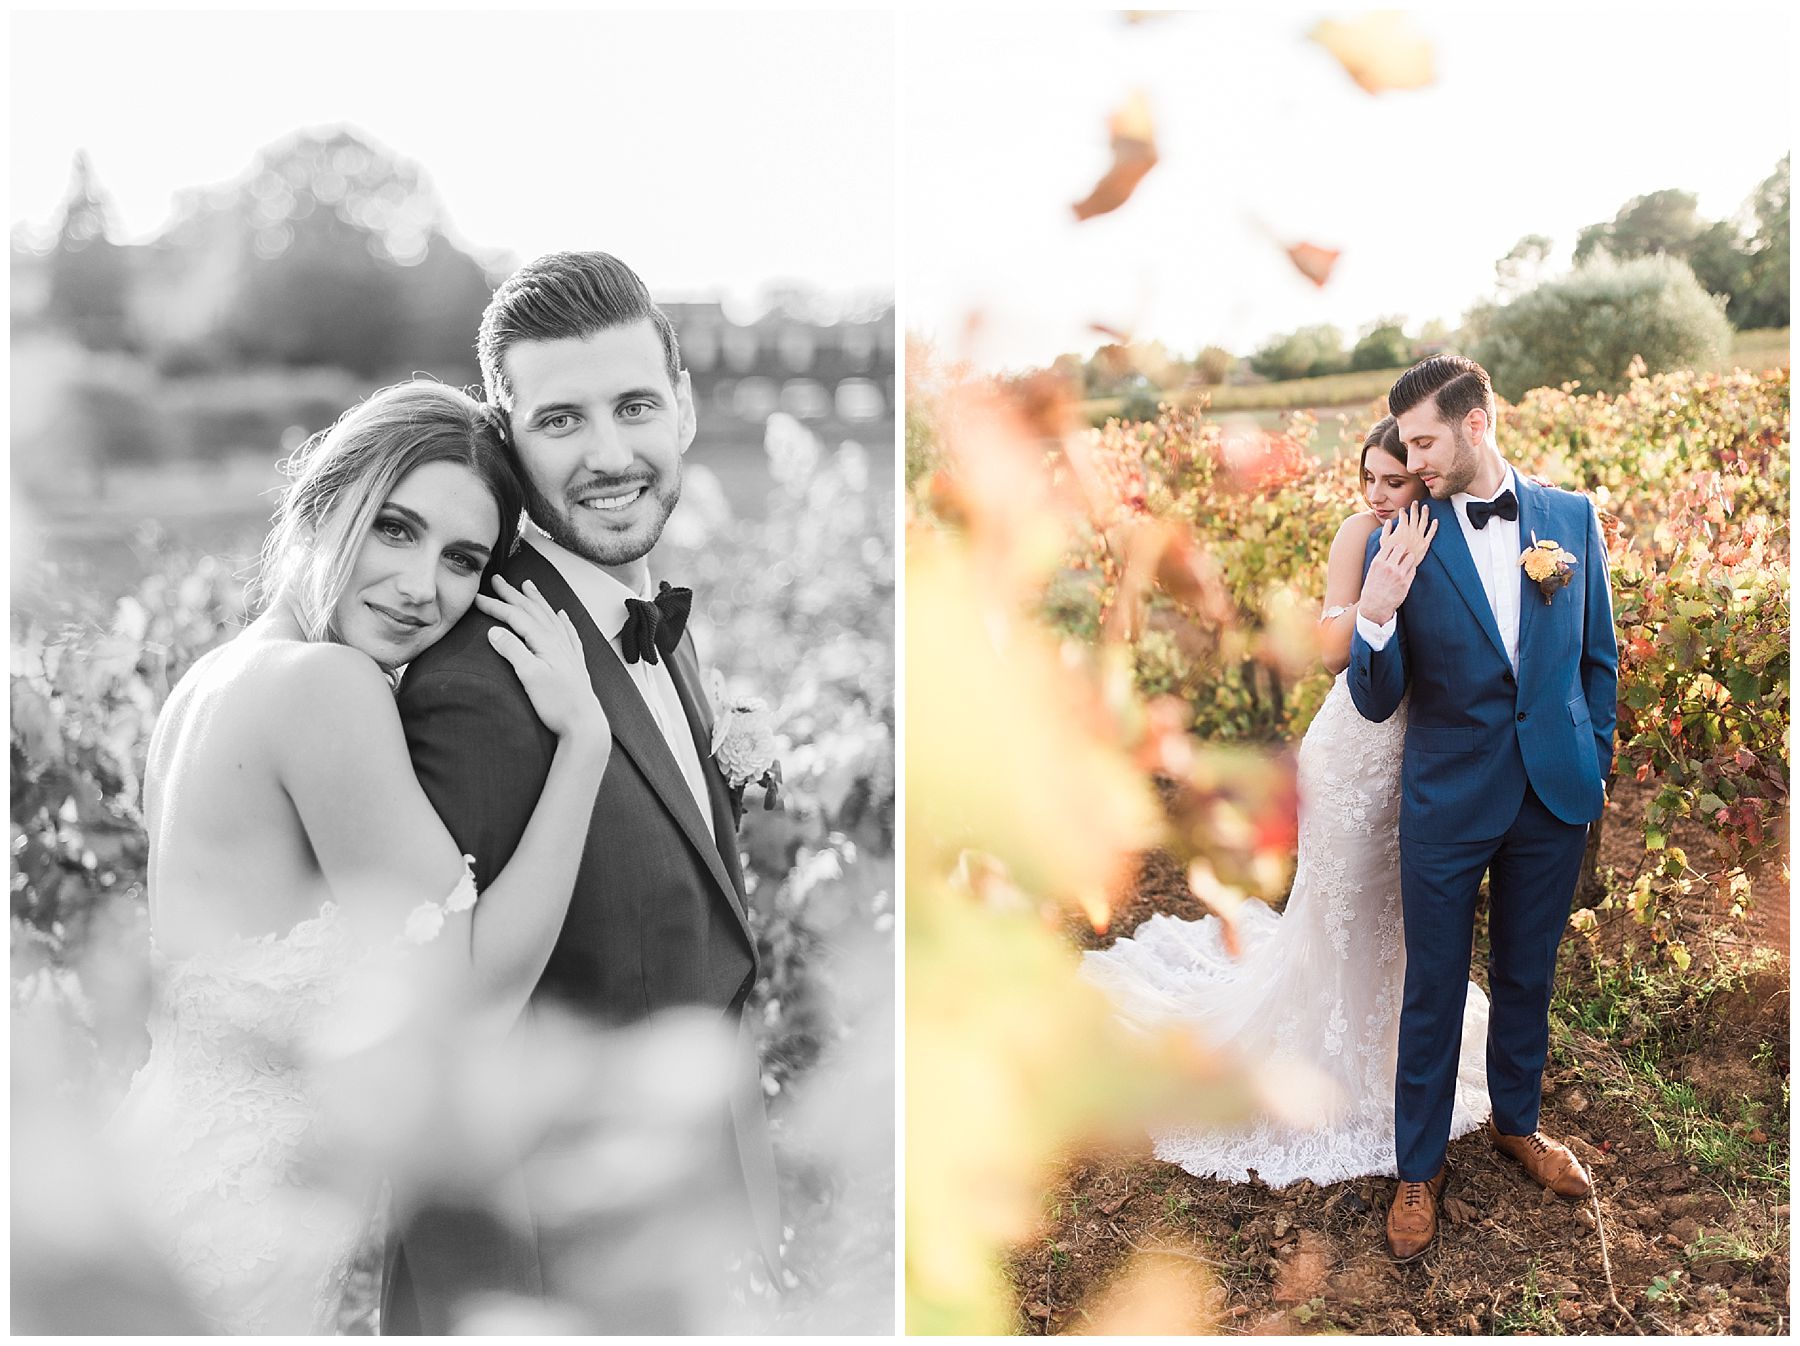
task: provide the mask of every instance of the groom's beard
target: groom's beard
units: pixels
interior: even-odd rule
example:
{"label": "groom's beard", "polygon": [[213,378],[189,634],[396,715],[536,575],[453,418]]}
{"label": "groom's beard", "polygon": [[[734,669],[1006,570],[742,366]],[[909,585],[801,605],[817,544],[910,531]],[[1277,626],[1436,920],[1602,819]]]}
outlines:
{"label": "groom's beard", "polygon": [[[549,500],[528,477],[521,474],[526,515],[558,546],[601,567],[614,567],[629,564],[648,554],[655,546],[680,497],[681,485],[679,469],[673,478],[660,483],[653,480],[646,484],[646,517],[628,532],[582,529],[579,516],[587,508],[567,498],[555,503]],[[594,483],[584,483],[584,489],[590,489]]]}
{"label": "groom's beard", "polygon": [[1468,490],[1479,470],[1479,460],[1474,443],[1465,434],[1460,425],[1453,424],[1451,428],[1455,454],[1449,466],[1431,484],[1429,491],[1434,499],[1444,500]]}

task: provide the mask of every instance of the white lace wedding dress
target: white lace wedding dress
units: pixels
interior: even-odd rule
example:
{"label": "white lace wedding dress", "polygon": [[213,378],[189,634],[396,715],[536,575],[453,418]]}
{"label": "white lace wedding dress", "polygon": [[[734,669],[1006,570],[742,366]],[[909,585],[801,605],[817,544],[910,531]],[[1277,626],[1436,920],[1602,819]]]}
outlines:
{"label": "white lace wedding dress", "polygon": [[[1340,674],[1303,740],[1299,752],[1300,817],[1295,881],[1283,914],[1252,901],[1241,910],[1242,958],[1226,954],[1217,917],[1188,921],[1157,914],[1109,948],[1084,954],[1082,976],[1108,993],[1124,1020],[1149,1029],[1178,1023],[1249,1062],[1302,1062],[1321,1070],[1339,1088],[1338,1106],[1316,1129],[1303,1129],[1265,1117],[1234,1129],[1173,1130],[1155,1135],[1155,1155],[1196,1175],[1245,1182],[1251,1172],[1272,1188],[1307,1179],[1323,1184],[1363,1175],[1395,1175],[1394,1083],[1404,970],[1397,828],[1405,706],[1386,723],[1370,723],[1358,713]],[[1466,1007],[1451,1134],[1457,1137],[1481,1125],[1490,1111],[1484,1072],[1488,997],[1471,983]]]}
{"label": "white lace wedding dress", "polygon": [[438,932],[445,912],[466,910],[476,899],[468,873],[445,902],[420,904],[393,945],[372,947],[332,901],[284,934],[236,938],[223,947],[172,960],[152,950],[156,992],[150,1023],[151,1049],[107,1130],[127,1161],[153,1235],[210,1327],[227,1334],[333,1333],[352,1261],[376,1215],[379,1184],[372,1173],[359,1174],[351,1151],[333,1137],[321,1091],[322,1067],[344,1022],[357,978],[379,973]]}

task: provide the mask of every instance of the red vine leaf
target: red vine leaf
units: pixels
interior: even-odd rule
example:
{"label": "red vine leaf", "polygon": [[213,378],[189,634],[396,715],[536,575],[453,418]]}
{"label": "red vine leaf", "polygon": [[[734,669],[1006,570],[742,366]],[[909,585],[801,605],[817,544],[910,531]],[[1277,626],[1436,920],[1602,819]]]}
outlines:
{"label": "red vine leaf", "polygon": [[1153,124],[1147,101],[1141,92],[1134,91],[1108,121],[1114,163],[1086,197],[1072,206],[1077,220],[1082,221],[1115,210],[1127,201],[1144,177],[1158,161]]}

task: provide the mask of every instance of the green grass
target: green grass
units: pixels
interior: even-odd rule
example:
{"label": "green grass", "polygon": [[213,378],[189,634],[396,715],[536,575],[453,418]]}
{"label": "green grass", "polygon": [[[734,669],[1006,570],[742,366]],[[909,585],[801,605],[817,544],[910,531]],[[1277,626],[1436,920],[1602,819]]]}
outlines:
{"label": "green grass", "polygon": [[[1551,1011],[1553,1049],[1563,1064],[1583,1064],[1604,1095],[1621,1102],[1644,1119],[1660,1150],[1671,1152],[1712,1178],[1730,1183],[1786,1187],[1790,1176],[1786,1140],[1786,1082],[1779,1107],[1770,1099],[1743,1096],[1716,1103],[1703,1097],[1673,1063],[1702,1046],[1710,1025],[1710,1007],[1719,996],[1742,985],[1748,967],[1719,967],[1703,975],[1687,976],[1661,963],[1639,963],[1628,955],[1590,965],[1577,956],[1563,967]],[[1610,1047],[1607,1061],[1592,1061],[1573,1040],[1576,1032]],[[1760,1128],[1769,1139],[1754,1143],[1748,1136]],[[1762,1055],[1773,1066],[1771,1049]]]}
{"label": "green grass", "polygon": [[1495,1336],[1524,1334],[1541,1335],[1555,1334],[1560,1330],[1554,1310],[1561,1296],[1553,1293],[1547,1295],[1538,1283],[1538,1265],[1534,1262],[1528,1267],[1517,1302],[1496,1308],[1492,1329]]}
{"label": "green grass", "polygon": [[1743,367],[1757,372],[1776,367],[1788,368],[1791,364],[1790,329],[1761,329],[1735,333],[1731,352],[1728,358],[1720,363],[1719,368]]}

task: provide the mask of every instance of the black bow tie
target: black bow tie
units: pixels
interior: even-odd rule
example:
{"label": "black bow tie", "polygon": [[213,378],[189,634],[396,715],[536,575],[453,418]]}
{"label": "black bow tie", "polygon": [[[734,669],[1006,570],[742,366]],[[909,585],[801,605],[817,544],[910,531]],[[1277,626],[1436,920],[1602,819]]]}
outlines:
{"label": "black bow tie", "polygon": [[627,664],[642,660],[652,664],[659,662],[659,652],[664,656],[670,655],[680,640],[691,609],[692,593],[691,589],[673,587],[664,580],[654,600],[649,601],[633,598],[626,599],[627,619],[620,633],[621,650]]}
{"label": "black bow tie", "polygon": [[1510,487],[1490,502],[1470,501],[1466,507],[1470,525],[1477,529],[1484,529],[1490,518],[1496,515],[1510,521],[1518,519],[1518,501]]}

